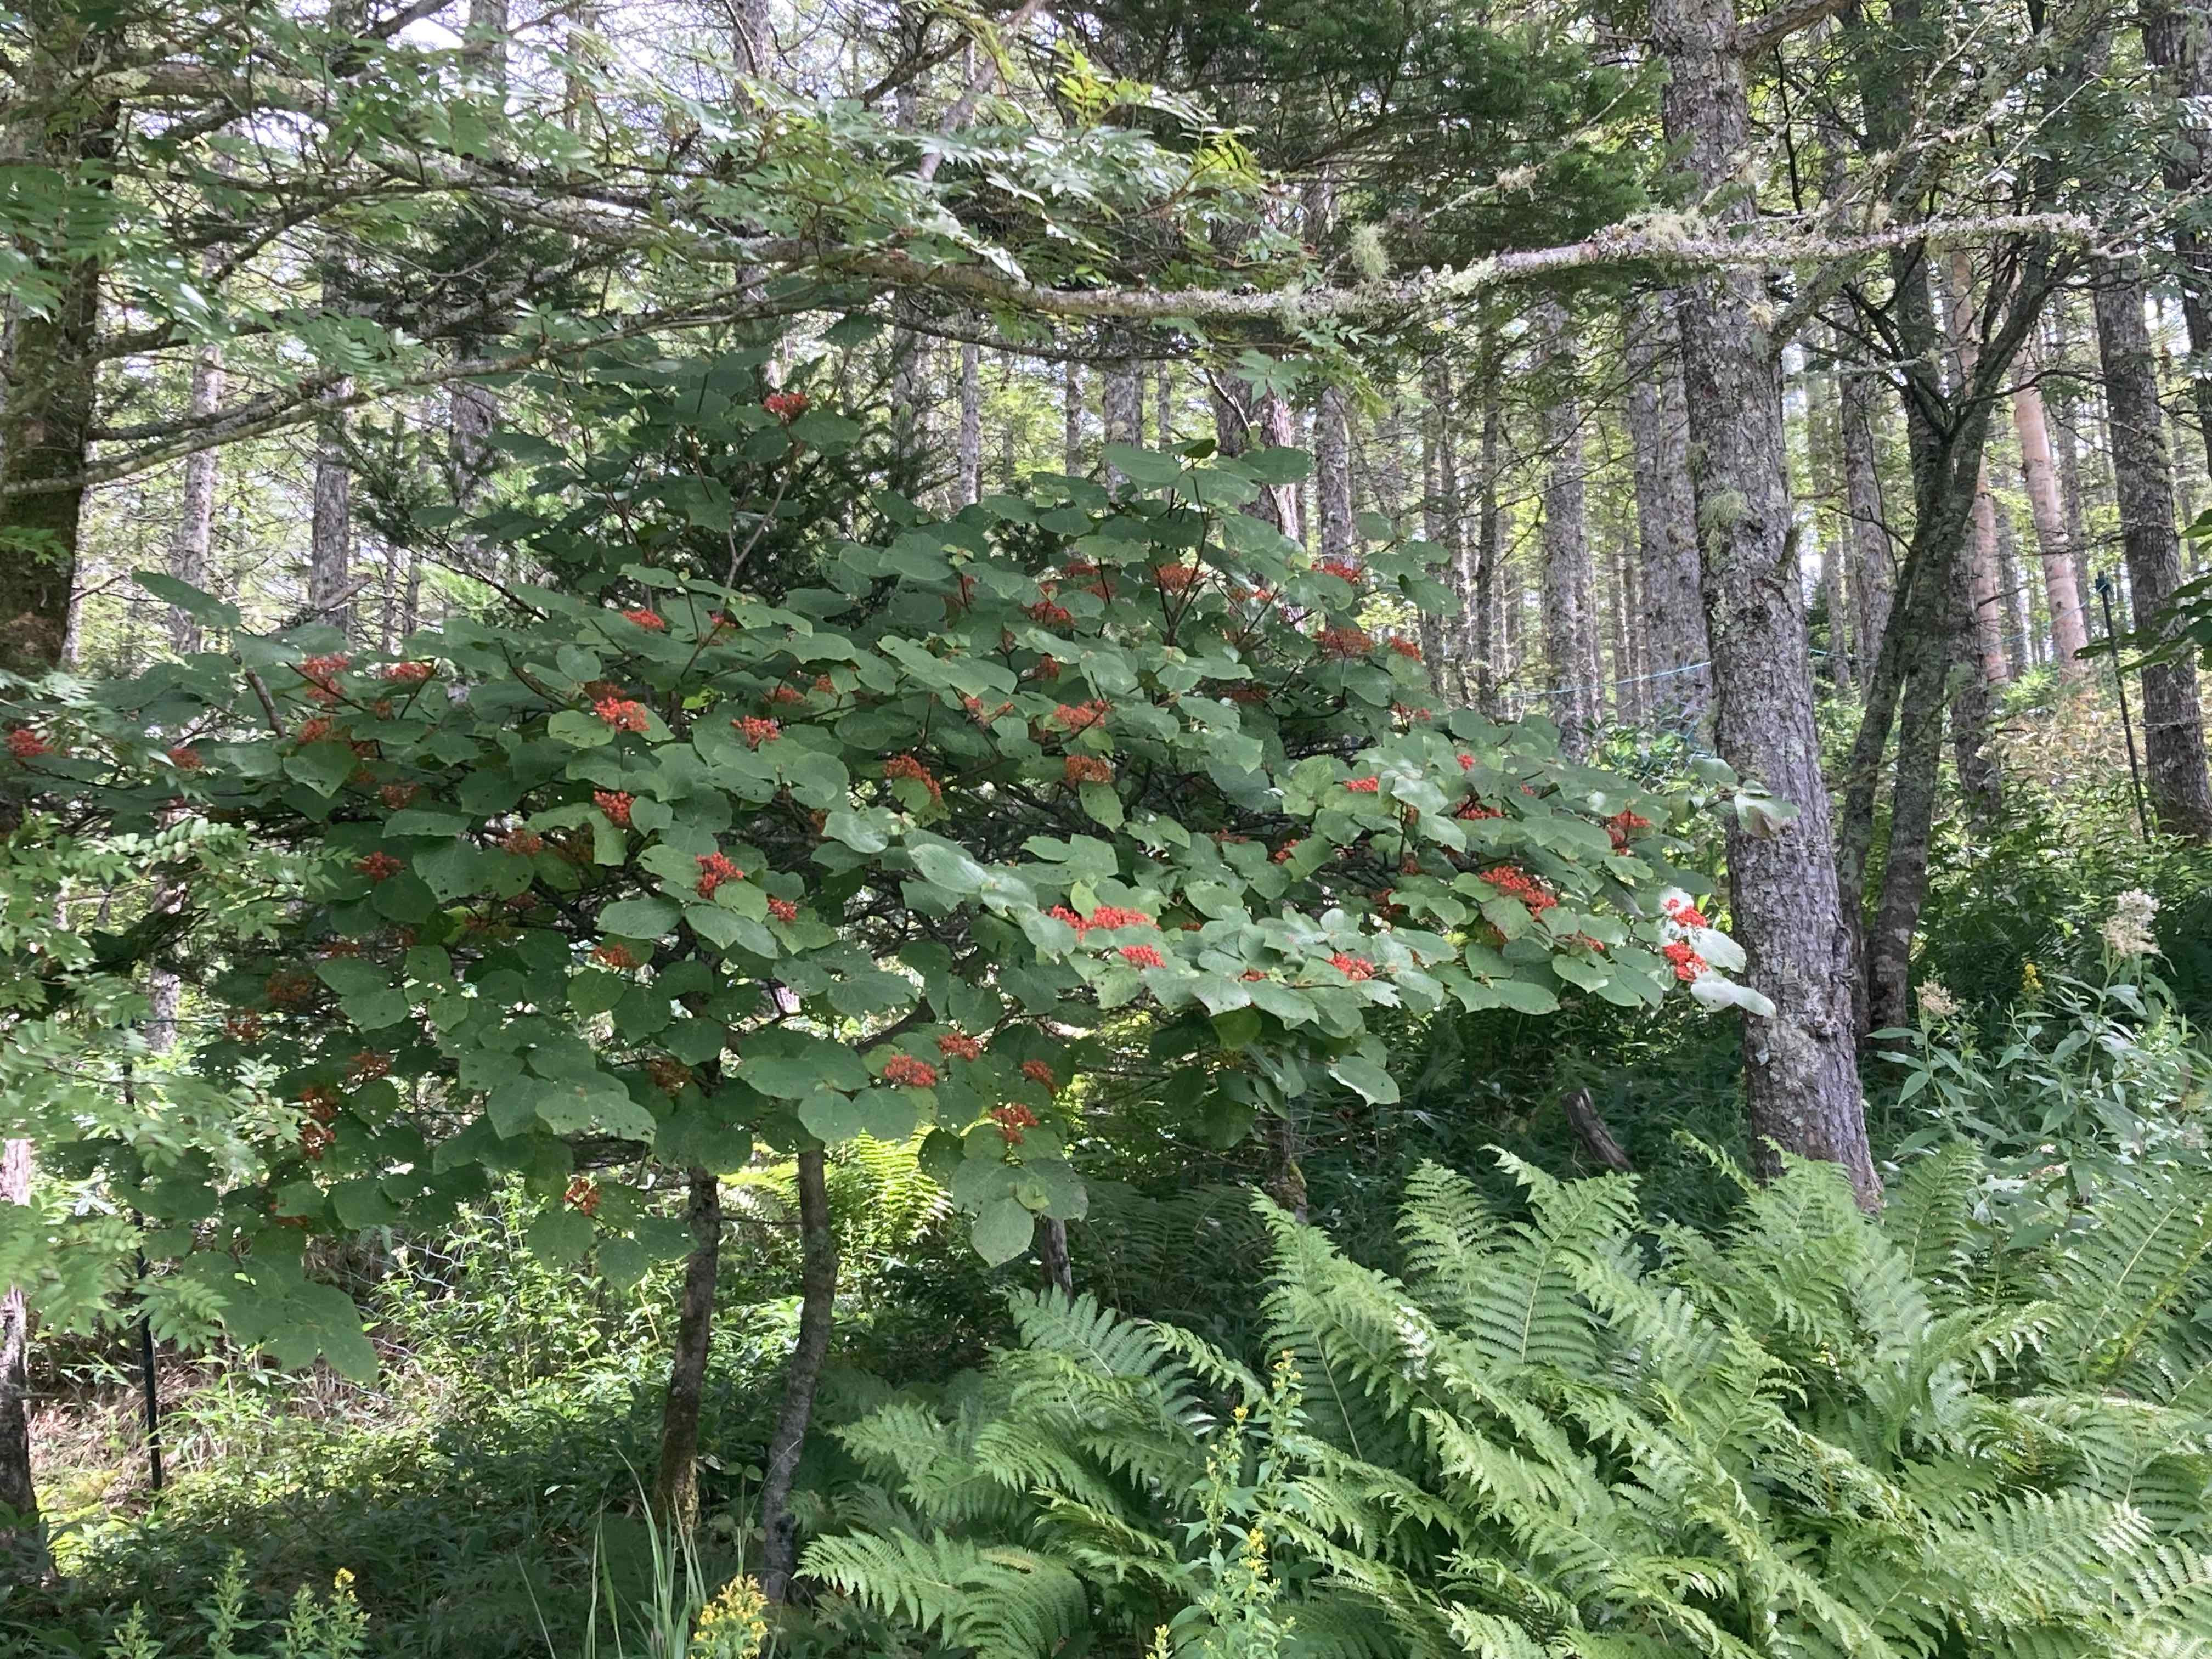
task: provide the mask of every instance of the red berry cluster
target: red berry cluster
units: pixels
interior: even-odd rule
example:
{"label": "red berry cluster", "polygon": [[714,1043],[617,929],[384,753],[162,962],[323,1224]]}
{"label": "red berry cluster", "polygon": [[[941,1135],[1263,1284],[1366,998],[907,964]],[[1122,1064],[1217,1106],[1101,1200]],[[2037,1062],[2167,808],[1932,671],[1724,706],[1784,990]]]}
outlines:
{"label": "red berry cluster", "polygon": [[397,811],[410,805],[419,792],[419,786],[412,784],[390,783],[381,787],[379,792],[380,798],[388,809]]}
{"label": "red berry cluster", "polygon": [[638,959],[628,947],[618,942],[606,942],[597,945],[592,952],[592,959],[605,967],[617,971],[629,971],[640,966]]}
{"label": "red berry cluster", "polygon": [[404,661],[386,665],[381,671],[381,678],[387,682],[408,684],[420,684],[434,676],[436,671],[434,663],[424,661]]}
{"label": "red berry cluster", "polygon": [[1606,820],[1606,826],[1616,851],[1626,850],[1634,836],[1650,830],[1654,827],[1651,821],[1627,808]]}
{"label": "red berry cluster", "polygon": [[349,1077],[356,1082],[367,1082],[386,1077],[391,1073],[392,1061],[389,1055],[376,1051],[364,1050],[353,1056],[349,1064]]}
{"label": "red berry cluster", "polygon": [[1059,1085],[1056,1076],[1049,1064],[1040,1059],[1030,1059],[1022,1061],[1019,1069],[1023,1076],[1056,1094]]}
{"label": "red berry cluster", "polygon": [[1164,592],[1174,594],[1184,593],[1198,582],[1203,574],[1201,568],[1194,565],[1178,563],[1157,567],[1152,570],[1155,580]]}
{"label": "red berry cluster", "polygon": [[621,613],[626,620],[641,628],[651,631],[665,631],[668,625],[665,617],[648,608],[641,607],[625,610]]}
{"label": "red berry cluster", "polygon": [[1662,908],[1668,917],[1680,926],[1686,927],[1709,927],[1711,923],[1699,909],[1685,899],[1679,897],[1671,897],[1662,902]]}
{"label": "red berry cluster", "polygon": [[1080,704],[1060,703],[1054,711],[1053,721],[1072,735],[1101,724],[1111,712],[1111,705],[1102,700],[1091,700]]}
{"label": "red berry cluster", "polygon": [[787,425],[806,412],[811,402],[805,393],[796,392],[778,392],[769,394],[763,401],[762,406],[769,414]]}
{"label": "red berry cluster", "polygon": [[1028,1129],[1037,1126],[1039,1120],[1026,1106],[1015,1103],[994,1108],[987,1115],[998,1127],[1006,1145],[1011,1146],[1021,1144]]}
{"label": "red berry cluster", "polygon": [[311,1120],[301,1123],[299,1133],[299,1143],[303,1154],[311,1161],[319,1162],[335,1138],[333,1131],[324,1124]]}
{"label": "red berry cluster", "polygon": [[710,854],[699,856],[696,861],[701,872],[696,886],[698,896],[709,898],[725,882],[743,882],[745,872],[738,867],[723,854],[717,852]]}
{"label": "red berry cluster", "polygon": [[1708,964],[1686,940],[1677,940],[1663,945],[1662,953],[1673,967],[1677,978],[1686,983],[1694,981],[1708,971]]}
{"label": "red berry cluster", "polygon": [[775,741],[781,737],[781,722],[774,719],[748,716],[732,721],[732,728],[738,731],[750,748],[757,749],[764,743]]}
{"label": "red berry cluster", "polygon": [[1339,557],[1331,557],[1322,560],[1315,568],[1317,572],[1355,585],[1359,581],[1362,573],[1360,566],[1355,562]]}
{"label": "red berry cluster", "polygon": [[1071,926],[1080,939],[1090,930],[1109,930],[1126,927],[1158,927],[1157,920],[1149,914],[1132,908],[1111,905],[1099,905],[1086,916],[1080,915],[1064,906],[1056,906],[1046,914]]}
{"label": "red berry cluster", "polygon": [[1392,638],[1388,643],[1391,651],[1414,662],[1420,662],[1423,659],[1422,648],[1414,641],[1402,638]]}
{"label": "red berry cluster", "polygon": [[1379,794],[1379,775],[1347,780],[1345,786],[1349,792],[1370,794]]}
{"label": "red berry cluster", "polygon": [[635,798],[628,793],[600,790],[594,790],[593,803],[615,826],[628,828],[631,823],[631,810]]}
{"label": "red berry cluster", "polygon": [[167,750],[167,758],[179,771],[196,771],[204,769],[204,761],[198,750],[191,745],[180,744]]}
{"label": "red berry cluster", "polygon": [[635,701],[609,696],[599,699],[593,705],[593,713],[604,721],[618,731],[641,732],[647,728],[647,714],[642,704]]}
{"label": "red berry cluster", "polygon": [[884,764],[885,779],[905,779],[919,782],[925,786],[933,802],[941,802],[943,798],[942,787],[926,766],[910,753],[891,757]]}
{"label": "red berry cluster", "polygon": [[400,872],[404,867],[400,859],[379,849],[356,861],[355,868],[373,882],[380,883]]}
{"label": "red berry cluster", "polygon": [[912,1054],[900,1054],[892,1056],[884,1065],[883,1075],[886,1080],[896,1085],[915,1087],[933,1087],[939,1079],[938,1068]]}
{"label": "red berry cluster", "polygon": [[326,717],[317,716],[302,722],[295,730],[295,736],[298,744],[307,744],[324,740],[333,736],[334,726],[332,720]]}
{"label": "red berry cluster", "polygon": [[1350,979],[1356,981],[1371,979],[1377,970],[1371,960],[1339,951],[1331,957],[1331,965]]}
{"label": "red berry cluster", "polygon": [[692,1079],[691,1069],[680,1060],[670,1056],[660,1055],[649,1058],[646,1063],[646,1071],[653,1085],[664,1093],[672,1096],[678,1094]]}
{"label": "red berry cluster", "polygon": [[770,897],[767,902],[767,908],[771,917],[777,921],[787,924],[795,921],[798,915],[798,907],[794,901],[777,897]]}
{"label": "red berry cluster", "polygon": [[770,690],[767,696],[766,701],[772,705],[789,706],[800,704],[805,702],[805,694],[795,687],[787,684],[779,684]]}
{"label": "red berry cluster", "polygon": [[1024,607],[1025,613],[1036,622],[1048,627],[1067,627],[1073,623],[1072,612],[1048,598],[1044,598]]}
{"label": "red berry cluster", "polygon": [[600,1192],[597,1182],[585,1176],[577,1176],[569,1182],[563,1194],[564,1201],[588,1218],[595,1217],[600,1204]]}
{"label": "red berry cluster", "polygon": [[1354,626],[1345,625],[1326,627],[1316,635],[1316,642],[1324,655],[1348,658],[1368,654],[1373,648],[1373,640],[1364,630]]}
{"label": "red berry cluster", "polygon": [[941,1054],[949,1059],[975,1060],[981,1058],[982,1049],[981,1044],[973,1037],[961,1032],[951,1032],[940,1036],[938,1046]]}
{"label": "red berry cluster", "polygon": [[545,842],[542,835],[526,828],[518,827],[507,834],[500,843],[501,849],[511,854],[526,857],[534,856],[544,851]]}
{"label": "red berry cluster", "polygon": [[1559,904],[1558,897],[1538,878],[1516,866],[1505,866],[1482,872],[1481,879],[1494,887],[1502,894],[1520,901],[1534,915],[1539,915]]}
{"label": "red berry cluster", "polygon": [[1098,757],[1073,755],[1066,757],[1064,764],[1064,780],[1069,786],[1079,786],[1087,783],[1109,784],[1115,776],[1110,763]]}
{"label": "red berry cluster", "polygon": [[1164,958],[1157,948],[1148,945],[1132,945],[1121,947],[1118,953],[1130,965],[1141,969],[1157,969],[1164,967]]}

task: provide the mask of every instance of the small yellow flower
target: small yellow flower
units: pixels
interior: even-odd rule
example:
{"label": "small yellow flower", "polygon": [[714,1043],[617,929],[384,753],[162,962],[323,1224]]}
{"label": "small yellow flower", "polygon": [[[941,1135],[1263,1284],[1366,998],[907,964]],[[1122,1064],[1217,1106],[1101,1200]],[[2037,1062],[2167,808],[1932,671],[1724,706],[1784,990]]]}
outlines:
{"label": "small yellow flower", "polygon": [[351,1570],[341,1567],[334,1573],[333,1586],[337,1592],[349,1592],[355,1580],[355,1575]]}

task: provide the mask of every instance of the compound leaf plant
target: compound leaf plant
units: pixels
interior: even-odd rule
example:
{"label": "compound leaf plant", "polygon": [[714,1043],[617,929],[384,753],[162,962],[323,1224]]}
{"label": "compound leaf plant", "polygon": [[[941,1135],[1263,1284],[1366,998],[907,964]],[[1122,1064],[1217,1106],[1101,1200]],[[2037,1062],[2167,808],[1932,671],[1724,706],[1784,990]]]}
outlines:
{"label": "compound leaf plant", "polygon": [[240,906],[236,868],[157,850],[196,823],[271,853],[250,927],[232,927],[197,976],[221,1025],[191,1057],[204,1085],[252,1104],[219,1158],[172,1138],[119,1136],[69,1087],[13,1091],[9,1129],[106,1188],[103,1225],[82,1206],[0,1211],[0,1255],[62,1324],[121,1316],[125,1243],[167,1259],[173,1334],[186,1310],[288,1359],[373,1364],[368,1346],[302,1281],[303,1243],[314,1234],[436,1221],[500,1176],[519,1176],[540,1204],[532,1246],[625,1283],[692,1241],[653,1201],[668,1170],[736,1169],[758,1142],[789,1152],[915,1136],[994,1263],[1027,1249],[1036,1219],[1083,1213],[1066,1091],[1120,1010],[1146,1009],[1202,1130],[1224,1140],[1334,1084],[1384,1102],[1396,1092],[1370,1010],[1508,1007],[1542,1014],[1567,990],[1644,1006],[1683,986],[1712,1005],[1753,998],[1724,975],[1741,957],[1691,905],[1699,880],[1668,862],[1689,805],[1563,760],[1550,726],[1434,710],[1412,624],[1447,601],[1418,543],[1319,563],[1247,507],[1306,467],[1296,452],[1109,451],[1116,483],[1044,474],[939,519],[866,482],[872,433],[761,378],[758,352],[680,364],[609,358],[589,453],[514,439],[537,468],[526,491],[470,527],[542,580],[500,582],[481,607],[374,655],[317,626],[257,635],[223,605],[149,574],[157,597],[200,610],[216,647],[91,693],[23,688],[5,714],[18,842],[68,828],[140,838],[167,910]]}

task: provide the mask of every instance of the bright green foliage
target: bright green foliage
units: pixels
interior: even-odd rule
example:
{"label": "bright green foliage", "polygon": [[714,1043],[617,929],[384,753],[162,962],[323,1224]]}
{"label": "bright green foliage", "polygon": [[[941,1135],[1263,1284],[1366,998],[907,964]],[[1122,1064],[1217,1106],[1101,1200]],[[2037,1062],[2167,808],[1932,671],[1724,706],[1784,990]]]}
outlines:
{"label": "bright green foliage", "polygon": [[[820,1540],[806,1557],[815,1573],[878,1608],[901,1609],[1006,1659],[1048,1651],[1030,1637],[1065,1619],[1072,1575],[1101,1624],[1142,1638],[1193,1603],[1209,1468],[1239,1437],[1255,1435],[1231,1516],[1264,1539],[1281,1596],[1267,1614],[1305,1653],[1390,1656],[1924,1655],[2112,1656],[2196,1652],[2212,1635],[2212,1518],[2201,1381],[2212,1343],[2195,1316],[2211,1285],[2212,1183],[2170,1170],[2028,1249],[2002,1249],[1975,1218],[1985,1176],[1964,1147],[1922,1161],[1879,1223],[1862,1216],[1832,1170],[1802,1164],[1745,1199],[1736,1224],[1717,1237],[1662,1228],[1655,1254],[1630,1180],[1559,1182],[1522,1166],[1526,1216],[1501,1214],[1456,1176],[1431,1168],[1415,1182],[1402,1219],[1403,1279],[1358,1267],[1276,1211],[1271,1346],[1303,1379],[1304,1403],[1174,1328],[1121,1321],[1085,1298],[1016,1297],[1025,1345],[928,1402],[894,1403],[843,1432],[890,1491],[857,1504],[871,1534]],[[1027,1577],[990,1579],[997,1636],[961,1625],[927,1579],[933,1564],[986,1560],[1002,1541],[1023,1551]],[[1201,1616],[1176,1632],[1195,1651],[1213,1626]],[[1243,1402],[1224,1424],[1216,1391]]]}
{"label": "bright green foliage", "polygon": [[[484,520],[564,580],[508,586],[504,607],[410,639],[395,661],[362,661],[326,629],[254,637],[227,608],[150,574],[146,585],[197,605],[227,643],[68,708],[25,705],[14,718],[35,736],[10,782],[98,811],[124,832],[181,812],[319,856],[316,874],[254,949],[228,951],[204,975],[228,1020],[196,1064],[282,1105],[264,1182],[161,1182],[111,1169],[117,1199],[200,1246],[184,1267],[236,1337],[365,1365],[297,1276],[303,1234],[441,1218],[499,1171],[519,1173],[543,1206],[531,1235],[539,1254],[629,1282],[689,1240],[629,1183],[576,1173],[646,1153],[671,1166],[739,1167],[755,1136],[777,1146],[930,1134],[923,1155],[995,1262],[1028,1246],[1034,1218],[1084,1212],[1054,1097],[1091,1056],[1083,1036],[1115,1009],[1152,1009],[1157,1052],[1186,1060],[1177,1098],[1233,1133],[1332,1081],[1375,1101],[1397,1097],[1370,1010],[1498,1007],[1545,1013],[1569,988],[1634,1007],[1684,981],[1706,1003],[1741,1000],[1729,940],[1662,913],[1680,883],[1661,830],[1680,806],[1559,758],[1548,726],[1431,714],[1416,648],[1369,632],[1373,617],[1442,602],[1416,547],[1324,570],[1243,505],[1305,470],[1301,455],[1111,453],[1128,489],[1048,476],[938,523],[890,494],[876,542],[780,538],[778,556],[750,565],[787,492],[866,435],[793,390],[760,398],[750,356],[646,373],[653,414],[540,471],[537,503]],[[696,444],[678,445],[669,410],[687,409]]]}

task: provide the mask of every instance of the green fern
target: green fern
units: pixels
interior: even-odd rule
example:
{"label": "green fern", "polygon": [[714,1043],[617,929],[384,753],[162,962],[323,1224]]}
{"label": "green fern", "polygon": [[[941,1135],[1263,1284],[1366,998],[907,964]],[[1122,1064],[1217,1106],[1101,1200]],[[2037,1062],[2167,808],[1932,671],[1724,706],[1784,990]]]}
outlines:
{"label": "green fern", "polygon": [[1364,1659],[1389,1656],[1905,1659],[2212,1654],[2212,1429],[2197,1402],[2212,1389],[2212,1335],[2194,1317],[2212,1286],[2212,1176],[2164,1165],[2104,1192],[2096,1212],[2004,1238],[1977,1220],[1979,1159],[1951,1149],[1908,1173],[1885,1222],[1863,1218],[1832,1170],[1803,1165],[1746,1194],[1732,1224],[1711,1236],[1650,1229],[1626,1178],[1564,1182],[1509,1162],[1526,1204],[1504,1212],[1446,1170],[1417,1176],[1402,1218],[1403,1279],[1363,1267],[1263,1201],[1254,1206],[1275,1249],[1257,1369],[1194,1336],[1054,1295],[1013,1298],[1023,1344],[937,1401],[890,1403],[844,1431],[848,1447],[884,1486],[842,1500],[848,1534],[817,1542],[807,1565],[824,1583],[984,1655],[1046,1655],[1060,1642],[1144,1646],[1164,1626],[1190,1655],[1223,1651],[1232,1626],[1250,1650]]}

